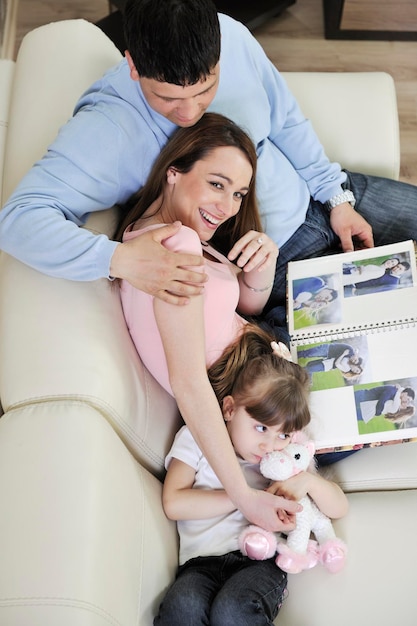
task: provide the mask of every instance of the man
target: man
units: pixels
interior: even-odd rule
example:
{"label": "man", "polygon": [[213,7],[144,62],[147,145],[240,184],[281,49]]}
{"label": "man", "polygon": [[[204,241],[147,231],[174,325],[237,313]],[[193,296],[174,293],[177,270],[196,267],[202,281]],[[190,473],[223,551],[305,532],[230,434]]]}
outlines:
{"label": "man", "polygon": [[201,274],[181,267],[201,263],[200,259],[184,255],[173,257],[160,245],[160,239],[175,231],[176,226],[169,226],[158,234],[145,234],[131,242],[120,244],[78,228],[92,212],[126,201],[143,183],[155,158],[176,127],[193,125],[208,108],[227,115],[249,132],[257,146],[259,161],[257,188],[265,229],[280,247],[274,288],[266,310],[280,324],[285,325],[285,276],[287,261],[321,255],[333,249],[353,250],[354,243],[364,247],[407,239],[417,237],[417,188],[392,181],[343,172],[338,164],[329,162],[309,122],[304,117],[280,74],[270,62],[258,43],[244,26],[225,16],[220,16],[220,28],[215,6],[211,0],[128,0],[125,12],[126,59],[89,89],[79,100],[73,118],[61,131],[45,157],[24,178],[0,214],[0,247],[19,259],[45,273],[74,280],[121,277],[137,287],[173,303],[186,303],[188,297],[201,292]]}
{"label": "man", "polygon": [[399,285],[401,276],[410,269],[410,264],[405,261],[398,263],[385,272],[382,276],[356,283],[354,286],[354,293],[355,295],[385,291],[396,289]]}

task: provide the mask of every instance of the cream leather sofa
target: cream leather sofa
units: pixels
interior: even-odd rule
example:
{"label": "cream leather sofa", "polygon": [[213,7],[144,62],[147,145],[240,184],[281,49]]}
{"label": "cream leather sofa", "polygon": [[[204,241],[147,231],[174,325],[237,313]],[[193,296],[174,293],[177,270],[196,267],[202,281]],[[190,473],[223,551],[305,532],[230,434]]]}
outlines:
{"label": "cream leather sofa", "polygon": [[[142,366],[123,323],[117,288],[105,280],[84,284],[46,277],[2,253],[0,297],[0,394],[5,412],[0,421],[0,626],[151,626],[155,610],[177,567],[177,542],[175,525],[166,520],[160,503],[163,457],[180,422],[174,404]],[[417,619],[417,595],[415,590],[417,493],[417,447],[413,443],[363,451],[333,466],[330,472],[349,494],[350,513],[335,526],[350,548],[346,569],[334,576],[319,568],[289,578],[289,595],[276,622],[283,626],[346,626],[368,624],[414,626]],[[98,28],[84,21],[76,20],[39,27],[24,38],[16,63],[0,63],[0,159],[4,153],[3,202],[69,116],[79,93],[120,58],[119,52]],[[330,155],[350,168],[397,177],[399,169],[398,123],[393,82],[387,74],[299,74],[286,75],[306,114],[310,116]],[[114,221],[112,210],[90,219],[89,228],[111,233]]]}

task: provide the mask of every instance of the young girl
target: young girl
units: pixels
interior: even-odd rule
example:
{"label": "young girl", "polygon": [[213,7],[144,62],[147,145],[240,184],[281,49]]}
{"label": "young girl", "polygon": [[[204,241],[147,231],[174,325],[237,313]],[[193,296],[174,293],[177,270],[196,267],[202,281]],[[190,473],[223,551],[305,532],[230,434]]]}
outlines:
{"label": "young girl", "polygon": [[[242,555],[238,549],[238,537],[248,523],[230,499],[207,460],[195,442],[188,428],[184,426],[177,436],[166,460],[167,472],[163,493],[164,508],[168,517],[177,521],[180,543],[180,565],[176,580],[169,590],[154,621],[155,626],[196,626],[207,624],[213,626],[258,625],[273,624],[286,593],[286,574],[278,568],[273,558],[262,561],[254,561]],[[274,351],[268,334],[250,325],[240,337],[209,370],[209,376],[218,399],[232,444],[248,483],[258,489],[267,489],[268,481],[259,473],[259,462],[266,452],[286,448],[292,433],[305,427],[310,421],[308,406],[308,376],[302,368],[280,356]],[[344,515],[347,509],[347,499],[339,487],[314,473],[304,472],[281,485],[297,499],[308,494],[325,514],[335,518]]]}
{"label": "young girl", "polygon": [[[257,158],[253,143],[243,131],[226,117],[211,113],[205,115],[192,127],[179,129],[161,152],[152,169],[147,182],[139,193],[137,201],[121,225],[118,234],[127,243],[146,230],[160,228],[165,224],[179,221],[183,224],[177,235],[163,241],[167,249],[203,255],[208,279],[202,296],[194,296],[186,306],[175,306],[135,289],[127,281],[122,281],[121,294],[124,313],[132,338],[145,365],[154,376],[175,398],[182,416],[194,439],[215,472],[234,506],[251,522],[273,531],[292,528],[291,515],[301,508],[296,502],[248,486],[240,467],[225,428],[222,412],[207,374],[207,369],[239,335],[247,322],[236,312],[236,308],[247,315],[255,315],[261,312],[271,292],[278,250],[274,242],[261,231],[254,186]],[[226,258],[207,242],[213,238],[219,240],[228,232],[235,243]]]}

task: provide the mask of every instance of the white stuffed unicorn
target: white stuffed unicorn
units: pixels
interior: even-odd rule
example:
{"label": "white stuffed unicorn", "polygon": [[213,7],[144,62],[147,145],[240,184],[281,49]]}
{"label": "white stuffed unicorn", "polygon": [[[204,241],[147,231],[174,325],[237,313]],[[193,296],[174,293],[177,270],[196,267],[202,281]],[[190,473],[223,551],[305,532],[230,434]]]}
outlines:
{"label": "white stuffed unicorn", "polygon": [[[240,548],[243,554],[255,560],[260,560],[271,558],[277,552],[276,564],[284,571],[291,573],[297,573],[313,567],[319,562],[327,568],[332,573],[338,572],[344,566],[347,549],[345,543],[336,537],[331,520],[321,512],[310,497],[306,496],[299,501],[303,508],[301,512],[296,514],[296,526],[294,530],[288,532],[286,541],[277,541],[276,535],[256,526],[252,525],[243,531],[239,539]],[[311,440],[302,443],[296,442],[290,443],[284,450],[267,453],[263,458],[260,465],[261,474],[274,481],[283,481],[309,468],[316,448]],[[309,539],[312,532],[315,537],[316,541]]]}

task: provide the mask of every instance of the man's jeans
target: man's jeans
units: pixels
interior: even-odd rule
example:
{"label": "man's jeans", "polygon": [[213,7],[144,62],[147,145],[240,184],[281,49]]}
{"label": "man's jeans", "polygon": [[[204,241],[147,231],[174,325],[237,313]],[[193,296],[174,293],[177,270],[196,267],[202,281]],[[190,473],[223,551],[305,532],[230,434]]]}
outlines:
{"label": "man's jeans", "polygon": [[236,551],[222,556],[202,557],[192,559],[179,568],[176,580],[170,588],[161,605],[159,614],[154,621],[154,626],[261,626],[272,625],[286,594],[287,575],[275,563],[274,559],[262,561],[253,561]]}
{"label": "man's jeans", "polygon": [[[356,200],[355,210],[366,219],[373,229],[374,242],[376,246],[399,242],[410,239],[417,240],[417,187],[389,179],[347,172],[347,180],[344,187],[354,193]],[[329,214],[320,202],[311,200],[304,222],[297,230],[291,238],[280,248],[277,263],[273,290],[266,306],[262,317],[269,326],[276,329],[276,334],[281,328],[281,336],[287,327],[286,308],[286,275],[288,262],[302,259],[306,259],[341,252],[339,239],[331,229]],[[354,451],[317,455],[318,465],[325,466],[353,453]]]}
{"label": "man's jeans", "polygon": [[[374,241],[376,246],[403,241],[409,239],[417,240],[417,187],[389,179],[347,172],[348,178],[344,186],[353,191],[357,201],[355,208],[371,225],[373,229]],[[304,222],[293,235],[279,250],[274,285],[270,298],[265,308],[264,317],[271,325],[286,326],[286,274],[288,262],[341,252],[339,239],[331,229],[329,214],[321,203],[312,199]]]}

